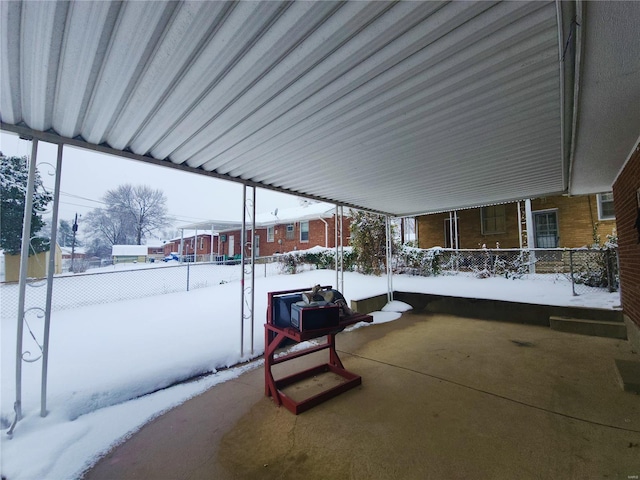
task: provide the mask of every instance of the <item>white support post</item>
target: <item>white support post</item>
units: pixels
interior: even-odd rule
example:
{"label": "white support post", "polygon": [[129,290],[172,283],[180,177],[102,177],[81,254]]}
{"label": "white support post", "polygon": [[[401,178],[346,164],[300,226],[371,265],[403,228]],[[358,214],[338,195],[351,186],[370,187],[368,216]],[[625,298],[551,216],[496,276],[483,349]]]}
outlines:
{"label": "white support post", "polygon": [[339,228],[340,236],[340,280],[337,288],[340,292],[344,292],[344,242],[343,221],[344,215],[343,211],[343,207],[341,204],[340,209]]}
{"label": "white support post", "polygon": [[14,407],[15,417],[7,433],[11,436],[17,423],[22,417],[21,399],[22,393],[23,330],[24,326],[26,283],[27,278],[31,228],[31,220],[33,205],[33,196],[35,188],[35,178],[37,158],[37,149],[38,143],[37,139],[32,139],[32,152],[29,161],[27,185],[24,210],[19,277],[19,289],[17,323],[16,348],[15,381],[15,398]]}
{"label": "white support post", "polygon": [[393,292],[392,269],[391,263],[392,257],[392,247],[391,224],[390,217],[385,215],[386,239],[386,253],[387,287],[388,291],[387,292],[388,303],[389,302],[393,301]]}
{"label": "white support post", "polygon": [[194,252],[193,263],[195,264],[197,261],[197,257],[198,237],[198,230],[196,227],[194,235]]}
{"label": "white support post", "polygon": [[251,311],[250,315],[251,323],[250,321],[251,329],[251,354],[254,355],[254,318],[255,296],[255,254],[256,250],[255,245],[255,238],[256,234],[255,229],[256,207],[256,187],[251,187],[252,195],[251,236],[251,259],[250,263],[251,285],[251,294],[250,303]]}
{"label": "white support post", "polygon": [[184,229],[181,229],[181,235],[179,251],[179,263],[181,263],[183,262],[184,250]]}
{"label": "white support post", "polygon": [[214,224],[211,225],[210,242],[210,257],[209,262],[212,263],[213,261],[213,253],[214,233]]}
{"label": "white support post", "polygon": [[523,243],[522,239],[523,235],[522,226],[522,216],[521,203],[519,200],[517,203],[518,222],[519,242],[519,247],[521,251],[523,247]]}
{"label": "white support post", "polygon": [[[241,283],[241,327],[240,331],[241,339],[240,345],[241,357],[244,357],[244,326],[245,320],[249,320],[250,327],[251,355],[254,351],[254,316],[255,294],[254,290],[255,280],[255,250],[254,246],[255,238],[255,205],[256,191],[255,187],[248,187],[243,184],[243,209],[241,239],[241,270],[242,274]],[[247,216],[250,216],[251,228],[251,234],[247,239]],[[251,253],[248,256],[247,251]],[[251,191],[248,193],[247,188]]]}
{"label": "white support post", "polygon": [[244,249],[246,233],[246,192],[247,186],[243,183],[243,205],[242,222],[240,235],[241,255],[241,264],[240,266],[242,273],[240,284],[241,284],[241,295],[240,328],[240,349],[241,359],[244,355],[244,306],[245,300],[244,269],[245,249]]}
{"label": "white support post", "polygon": [[526,227],[527,239],[527,247],[530,253],[529,258],[530,266],[529,270],[530,274],[535,274],[535,263],[536,259],[535,254],[535,228],[534,226],[531,199],[526,199],[525,202]]}
{"label": "white support post", "polygon": [[338,232],[339,228],[339,207],[336,203],[335,212],[335,244],[335,270],[336,274],[335,287],[339,290],[338,286],[339,284],[339,267],[340,263],[339,258]]}
{"label": "white support post", "polygon": [[455,250],[459,249],[459,243],[458,236],[459,238],[458,231],[458,223],[457,210],[455,210],[454,213],[454,240]]}
{"label": "white support post", "polygon": [[52,296],[53,277],[55,270],[55,254],[57,243],[57,231],[60,189],[62,166],[63,144],[59,144],[58,148],[55,174],[56,176],[55,180],[52,219],[52,224],[50,241],[49,262],[47,273],[47,285],[45,311],[45,316],[42,357],[43,358],[41,380],[41,417],[45,417],[47,413],[46,405],[47,395],[48,361]]}

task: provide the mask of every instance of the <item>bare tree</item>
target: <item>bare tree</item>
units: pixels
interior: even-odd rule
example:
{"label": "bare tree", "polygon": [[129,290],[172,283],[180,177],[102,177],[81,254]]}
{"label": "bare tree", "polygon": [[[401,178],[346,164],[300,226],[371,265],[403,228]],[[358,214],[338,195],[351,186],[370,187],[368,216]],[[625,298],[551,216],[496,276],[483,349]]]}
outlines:
{"label": "bare tree", "polygon": [[153,189],[145,185],[133,186],[129,184],[118,186],[115,190],[108,190],[103,199],[108,204],[107,208],[124,221],[130,222],[134,235],[134,243],[140,245],[143,238],[154,230],[164,227],[168,224],[167,216],[166,199],[163,192],[157,189]]}
{"label": "bare tree", "polygon": [[133,242],[135,230],[129,218],[109,209],[98,208],[93,210],[86,215],[83,223],[87,224],[88,228],[86,230],[87,236],[104,241],[109,245],[125,244],[129,244]]}
{"label": "bare tree", "polygon": [[124,184],[112,190],[108,190],[103,197],[105,207],[95,209],[87,214],[84,221],[88,226],[87,232],[89,237],[97,241],[96,245],[135,244],[141,245],[143,239],[154,230],[164,227],[168,225],[166,199],[162,191],[152,189],[147,186],[133,186],[129,184]]}

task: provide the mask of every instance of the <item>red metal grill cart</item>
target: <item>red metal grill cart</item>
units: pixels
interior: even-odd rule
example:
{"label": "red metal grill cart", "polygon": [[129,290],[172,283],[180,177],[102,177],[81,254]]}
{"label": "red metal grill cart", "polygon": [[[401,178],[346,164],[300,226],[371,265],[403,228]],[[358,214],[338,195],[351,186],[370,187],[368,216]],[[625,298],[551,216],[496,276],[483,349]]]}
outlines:
{"label": "red metal grill cart", "polygon": [[[335,349],[335,335],[348,326],[360,322],[373,322],[373,316],[358,313],[345,317],[341,317],[338,326],[300,331],[284,324],[276,318],[275,310],[278,297],[287,296],[291,299],[296,299],[290,295],[299,294],[307,290],[287,290],[268,293],[267,320],[265,327],[265,396],[271,396],[277,405],[283,405],[289,410],[296,415],[361,384],[361,377],[345,369]],[[286,395],[282,389],[297,382],[329,371],[342,377],[345,381],[303,400],[297,401]],[[274,365],[295,359],[325,349],[329,350],[329,362],[293,374],[275,381],[272,371]],[[327,339],[325,343],[274,358],[275,352],[286,339],[299,343],[327,335]],[[332,288],[324,285],[323,289]]]}

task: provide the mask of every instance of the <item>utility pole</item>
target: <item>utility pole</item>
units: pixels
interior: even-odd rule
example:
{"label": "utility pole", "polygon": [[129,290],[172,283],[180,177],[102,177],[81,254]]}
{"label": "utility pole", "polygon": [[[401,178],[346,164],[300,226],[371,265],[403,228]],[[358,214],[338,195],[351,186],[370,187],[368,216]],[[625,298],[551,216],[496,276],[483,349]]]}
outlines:
{"label": "utility pole", "polygon": [[74,259],[75,253],[76,237],[76,233],[78,229],[78,215],[76,212],[74,222],[72,229],[73,234],[72,241],[71,262],[70,271],[74,273]]}

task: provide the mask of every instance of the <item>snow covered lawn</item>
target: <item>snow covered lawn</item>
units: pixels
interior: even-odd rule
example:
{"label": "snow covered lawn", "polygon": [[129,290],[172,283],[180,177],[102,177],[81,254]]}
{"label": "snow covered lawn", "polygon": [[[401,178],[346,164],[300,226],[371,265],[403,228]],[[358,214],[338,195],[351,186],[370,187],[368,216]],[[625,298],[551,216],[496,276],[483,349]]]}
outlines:
{"label": "snow covered lawn", "polygon": [[[15,316],[3,316],[1,325],[2,377],[0,415],[3,430],[1,439],[2,473],[8,480],[76,478],[98,458],[154,417],[215,385],[261,365],[259,360],[186,383],[175,383],[250,359],[250,353],[240,356],[240,287],[237,281],[189,291],[56,311],[52,315],[48,391],[48,417],[40,418],[39,412],[41,362],[23,363],[23,415],[11,440],[5,433],[13,417],[15,357]],[[478,279],[458,276],[420,277],[400,275],[393,278],[394,290],[546,304],[614,308],[619,304],[619,294],[594,288],[589,295],[573,296],[568,281],[544,282],[498,278]],[[263,325],[265,317],[267,291],[312,287],[315,283],[335,285],[335,271],[315,270],[295,275],[279,275],[256,279],[254,339],[254,357],[263,352]],[[386,293],[387,279],[345,272],[343,293],[349,301]],[[375,323],[397,319],[406,306],[395,302],[374,315]],[[25,349],[35,354],[39,349],[26,332]],[[30,320],[30,326],[37,336],[42,334],[42,320]],[[245,349],[250,349],[250,327],[245,325]]]}

